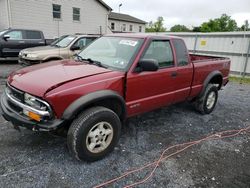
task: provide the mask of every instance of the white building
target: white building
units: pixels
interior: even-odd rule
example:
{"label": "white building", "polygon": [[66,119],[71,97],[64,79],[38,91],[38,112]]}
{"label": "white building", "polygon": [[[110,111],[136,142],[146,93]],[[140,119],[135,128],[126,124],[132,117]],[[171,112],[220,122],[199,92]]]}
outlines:
{"label": "white building", "polygon": [[66,34],[81,33],[96,34],[104,34],[110,31],[108,27],[108,16],[112,9],[106,4],[101,0],[0,0],[0,30],[8,28],[29,29],[33,29],[40,30],[44,32],[46,38],[52,38],[60,36]]}
{"label": "white building", "polygon": [[131,16],[126,14],[116,13],[115,12],[111,12],[109,16],[109,27],[111,31],[115,33],[116,32],[123,32],[127,33],[140,32],[145,32],[146,22],[137,18]]}

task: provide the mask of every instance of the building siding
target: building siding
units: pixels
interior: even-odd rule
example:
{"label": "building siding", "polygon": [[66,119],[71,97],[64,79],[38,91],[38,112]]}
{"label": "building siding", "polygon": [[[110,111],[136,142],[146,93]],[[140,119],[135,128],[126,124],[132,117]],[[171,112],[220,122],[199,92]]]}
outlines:
{"label": "building siding", "polygon": [[7,29],[9,26],[8,11],[7,13],[8,8],[7,4],[7,0],[0,0],[0,30]]}
{"label": "building siding", "polygon": [[[65,34],[78,33],[83,33],[96,34],[100,33],[100,25],[102,29],[102,33],[107,33],[107,17],[109,12],[106,8],[96,1],[92,0],[75,0],[73,1],[49,0],[44,1],[44,0],[11,0],[11,8],[12,26],[10,26],[14,28],[29,29],[33,29],[42,30],[44,33],[46,38],[54,38]],[[52,4],[57,4],[61,5],[61,20],[57,20],[53,19],[52,8]],[[80,22],[73,21],[73,7],[80,8]]]}
{"label": "building siding", "polygon": [[144,33],[145,31],[145,24],[134,23],[130,22],[121,21],[109,19],[109,27],[111,31],[111,28],[111,23],[115,23],[115,29],[113,30],[112,31],[117,32],[121,32],[121,27],[122,29],[123,24],[126,24],[126,31],[124,32],[131,32],[129,29],[130,25],[133,25],[133,31],[131,31],[137,33],[139,32],[139,26],[143,27],[142,28],[142,31],[140,31]]}

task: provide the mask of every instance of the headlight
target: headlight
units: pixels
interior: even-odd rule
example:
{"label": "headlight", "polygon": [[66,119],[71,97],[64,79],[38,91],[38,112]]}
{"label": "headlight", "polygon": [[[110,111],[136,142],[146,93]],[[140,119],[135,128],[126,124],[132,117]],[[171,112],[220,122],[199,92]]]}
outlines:
{"label": "headlight", "polygon": [[22,56],[23,55],[23,51],[20,51],[19,54],[19,56]]}
{"label": "headlight", "polygon": [[39,57],[35,54],[27,54],[27,56],[25,57],[30,58],[35,58]]}
{"label": "headlight", "polygon": [[38,110],[44,111],[49,110],[47,105],[41,100],[29,94],[25,93],[24,96],[24,102],[30,106]]}

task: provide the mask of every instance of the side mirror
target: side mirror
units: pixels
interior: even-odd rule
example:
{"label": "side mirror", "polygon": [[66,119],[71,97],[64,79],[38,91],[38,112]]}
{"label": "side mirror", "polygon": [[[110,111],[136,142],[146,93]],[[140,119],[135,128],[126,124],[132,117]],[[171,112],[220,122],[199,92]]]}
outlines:
{"label": "side mirror", "polygon": [[159,65],[157,60],[153,59],[141,59],[139,62],[137,67],[135,71],[137,72],[148,71],[157,71],[159,69]]}
{"label": "side mirror", "polygon": [[70,49],[71,51],[80,50],[80,47],[78,46],[72,46]]}
{"label": "side mirror", "polygon": [[7,41],[10,37],[10,35],[5,35],[4,34],[3,39]]}

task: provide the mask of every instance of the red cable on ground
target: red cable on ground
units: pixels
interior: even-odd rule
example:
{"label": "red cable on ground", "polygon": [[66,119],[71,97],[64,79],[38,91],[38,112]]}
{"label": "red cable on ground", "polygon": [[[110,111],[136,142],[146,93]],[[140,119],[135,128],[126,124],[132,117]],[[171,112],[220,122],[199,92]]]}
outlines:
{"label": "red cable on ground", "polygon": [[[139,168],[125,172],[120,176],[116,178],[110,180],[99,185],[92,187],[95,188],[102,188],[102,187],[118,181],[119,180],[129,175],[143,170],[154,165],[155,165],[153,169],[148,176],[147,176],[141,180],[129,185],[127,185],[123,188],[130,188],[144,183],[151,178],[154,174],[160,163],[165,160],[184,151],[193,146],[205,141],[216,140],[227,138],[231,138],[236,136],[242,133],[249,133],[250,131],[250,126],[245,128],[237,130],[230,130],[219,132],[215,134],[212,134],[199,140],[195,141],[188,142],[181,144],[174,145],[165,149],[161,154],[160,158],[157,160],[151,163],[145,165]],[[178,148],[179,147],[185,147],[183,148],[178,150],[166,156],[165,155],[166,152],[172,149]]]}

